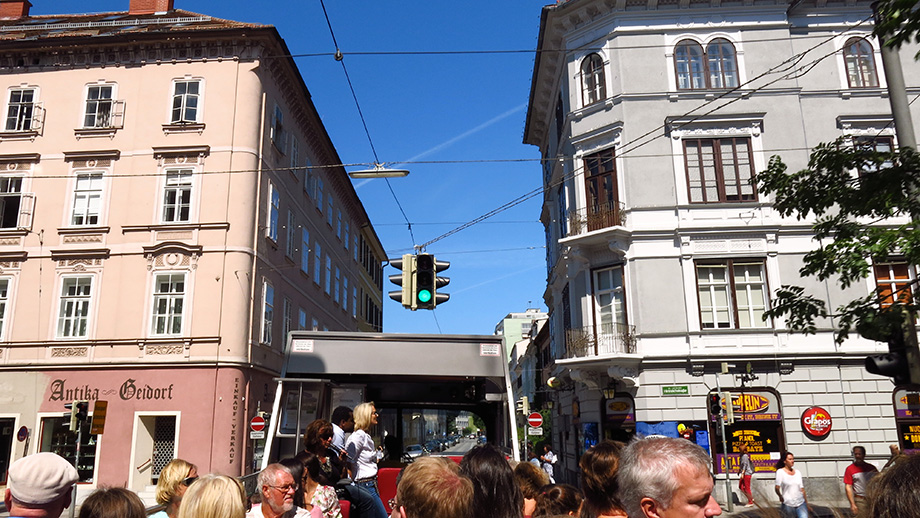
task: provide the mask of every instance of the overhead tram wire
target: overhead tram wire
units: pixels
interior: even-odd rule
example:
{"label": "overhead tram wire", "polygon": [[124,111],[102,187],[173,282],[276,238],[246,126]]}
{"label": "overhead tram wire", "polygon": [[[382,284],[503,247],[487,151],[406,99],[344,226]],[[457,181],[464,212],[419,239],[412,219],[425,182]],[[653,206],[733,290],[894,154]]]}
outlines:
{"label": "overhead tram wire", "polygon": [[[835,39],[837,35],[832,35],[809,48],[786,59],[766,71],[738,86],[727,91],[680,116],[681,119],[692,115],[699,110],[720,100],[726,96],[753,82],[769,75],[787,71],[794,67],[804,59],[806,55],[819,47]],[[574,170],[570,173],[551,185],[543,186],[528,192],[509,202],[447,232],[428,241],[420,246],[424,247],[451,236],[499,213],[509,209],[542,193],[547,189],[554,187],[576,176],[578,172]],[[623,145],[626,149],[617,155],[621,156],[646,145],[659,138],[665,134],[652,135],[666,128],[666,124],[662,124]],[[684,125],[694,122],[744,98],[738,97],[696,116],[685,122]],[[759,91],[787,78],[789,74],[785,74],[752,90],[748,94]],[[840,52],[836,49],[813,61],[805,72],[811,71],[817,63]],[[872,15],[855,24],[853,28],[858,27],[873,19]],[[636,141],[652,136],[643,142]],[[566,157],[554,157],[554,159],[563,159]]]}
{"label": "overhead tram wire", "polygon": [[[321,5],[328,28],[336,50],[334,56],[335,60],[340,62],[354,101],[358,114],[363,126],[370,147],[374,158],[374,165],[381,164],[371,137],[367,124],[344,60],[344,56],[339,47],[323,0],[319,0]],[[408,231],[413,245],[416,243],[411,223],[406,214],[388,178],[383,178],[393,197],[399,210],[406,221]]]}

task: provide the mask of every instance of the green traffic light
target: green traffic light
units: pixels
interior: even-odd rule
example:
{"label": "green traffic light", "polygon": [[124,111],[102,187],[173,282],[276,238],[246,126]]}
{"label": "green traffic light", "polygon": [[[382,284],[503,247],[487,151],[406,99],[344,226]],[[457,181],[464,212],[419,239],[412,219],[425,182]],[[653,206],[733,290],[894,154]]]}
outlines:
{"label": "green traffic light", "polygon": [[418,300],[421,302],[426,303],[430,301],[432,297],[431,292],[428,290],[420,290],[418,293]]}

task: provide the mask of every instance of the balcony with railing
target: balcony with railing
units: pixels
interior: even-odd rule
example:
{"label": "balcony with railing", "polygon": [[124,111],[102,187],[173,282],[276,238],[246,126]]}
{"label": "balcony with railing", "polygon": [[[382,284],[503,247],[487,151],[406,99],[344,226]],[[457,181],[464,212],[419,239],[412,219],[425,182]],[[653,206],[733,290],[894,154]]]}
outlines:
{"label": "balcony with railing", "polygon": [[603,204],[566,211],[567,230],[565,238],[607,228],[625,226],[626,222],[625,204],[612,201]]}
{"label": "balcony with railing", "polygon": [[566,330],[566,358],[585,358],[629,354],[637,354],[635,326],[624,324],[603,324],[598,326],[591,326]]}

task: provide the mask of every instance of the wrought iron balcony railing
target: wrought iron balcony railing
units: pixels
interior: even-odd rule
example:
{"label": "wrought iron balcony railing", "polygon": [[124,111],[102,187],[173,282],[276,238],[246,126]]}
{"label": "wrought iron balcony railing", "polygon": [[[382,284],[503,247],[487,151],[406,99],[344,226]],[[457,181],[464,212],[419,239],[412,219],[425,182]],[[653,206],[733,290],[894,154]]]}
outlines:
{"label": "wrought iron balcony railing", "polygon": [[598,356],[606,356],[620,354],[636,354],[636,335],[635,326],[623,324],[605,324],[598,326],[590,326],[583,328],[570,329],[566,330],[566,358],[580,358]]}
{"label": "wrought iron balcony railing", "polygon": [[610,202],[599,205],[572,210],[567,211],[566,215],[567,225],[567,237],[601,229],[617,226],[625,226],[626,222],[625,205],[619,202]]}

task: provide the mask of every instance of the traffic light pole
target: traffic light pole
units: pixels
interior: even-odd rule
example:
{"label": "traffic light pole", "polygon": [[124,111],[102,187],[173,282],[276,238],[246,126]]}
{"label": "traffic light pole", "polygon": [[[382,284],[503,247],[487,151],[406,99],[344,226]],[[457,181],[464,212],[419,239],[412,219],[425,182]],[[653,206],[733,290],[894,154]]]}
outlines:
{"label": "traffic light pole", "polygon": [[[83,423],[78,421],[77,436],[75,449],[74,466],[78,473],[78,482],[79,480],[79,465],[82,437]],[[77,500],[77,483],[73,484],[72,491],[71,503],[69,511],[69,517],[74,518]]]}
{"label": "traffic light pole", "polygon": [[[727,411],[718,417],[721,429],[723,456],[723,469],[725,476],[725,488],[728,511],[729,513],[733,512],[733,496],[729,474],[728,449],[727,450],[728,443],[726,434],[725,421],[724,415]],[[716,373],[716,380],[717,390],[721,398],[723,393],[721,389],[720,378],[720,374]],[[732,404],[730,400],[725,402],[727,407]]]}

